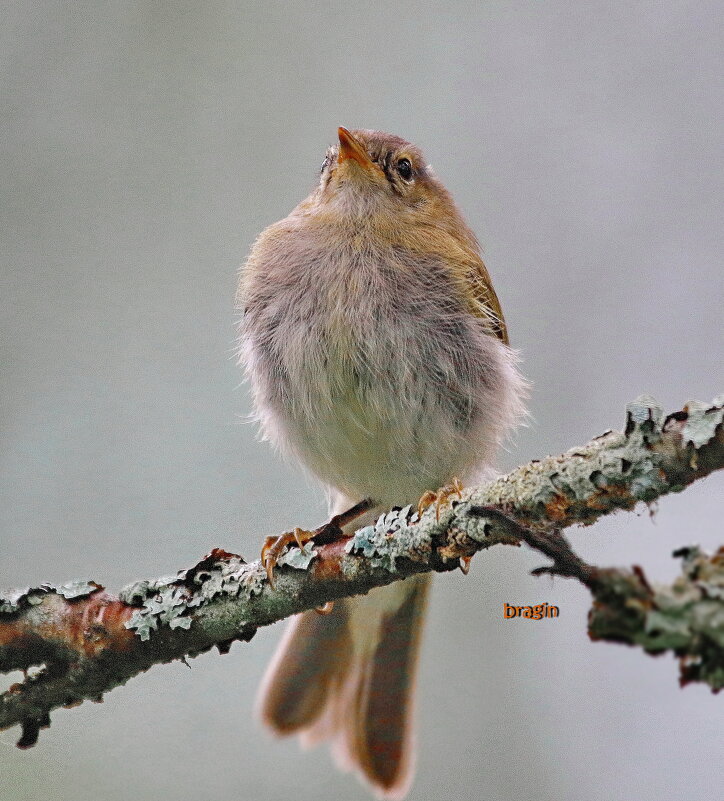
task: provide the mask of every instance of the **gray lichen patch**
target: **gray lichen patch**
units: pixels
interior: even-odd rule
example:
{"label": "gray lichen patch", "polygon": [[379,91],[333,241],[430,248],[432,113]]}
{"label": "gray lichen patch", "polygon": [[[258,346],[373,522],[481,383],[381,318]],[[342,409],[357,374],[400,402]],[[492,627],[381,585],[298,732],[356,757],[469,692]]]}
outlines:
{"label": "gray lichen patch", "polygon": [[192,568],[180,571],[175,577],[169,577],[153,581],[141,581],[127,586],[120,592],[120,599],[127,604],[139,607],[125,624],[126,628],[134,630],[143,641],[150,639],[152,632],[165,625],[172,629],[180,628],[189,629],[192,625],[194,612],[219,597],[248,599],[261,593],[266,579],[266,573],[258,563],[247,564],[240,556],[216,549]]}
{"label": "gray lichen patch", "polygon": [[279,558],[276,563],[277,568],[285,565],[298,570],[307,570],[312,561],[319,553],[308,543],[303,548],[295,547],[287,549]]}
{"label": "gray lichen patch", "polygon": [[99,590],[103,590],[102,586],[93,581],[86,581],[81,580],[68,582],[58,587],[57,591],[61,596],[67,600],[71,600],[86,597]]}
{"label": "gray lichen patch", "polygon": [[130,619],[125,624],[126,628],[135,629],[141,640],[148,640],[152,631],[158,629],[160,625],[166,624],[171,628],[189,628],[192,622],[190,617],[183,617],[188,608],[188,598],[181,587],[168,586],[158,590],[155,594],[146,598],[142,607],[134,612]]}
{"label": "gray lichen patch", "polygon": [[0,615],[13,615],[18,613],[29,606],[35,606],[41,603],[45,596],[54,593],[61,596],[66,600],[74,600],[83,598],[103,589],[103,586],[93,581],[77,580],[57,586],[47,583],[42,584],[38,586],[4,591],[0,591]]}
{"label": "gray lichen patch", "polygon": [[170,577],[163,577],[153,580],[143,580],[131,583],[122,588],[119,594],[119,600],[124,603],[131,606],[142,606],[147,598],[164,589],[175,584],[179,581],[179,576],[174,576]]}
{"label": "gray lichen patch", "polygon": [[650,653],[656,654],[669,650],[682,657],[682,681],[704,681],[717,691],[724,686],[724,547],[712,556],[693,546],[674,552],[683,559],[682,573],[671,586],[658,586],[636,600],[624,575],[611,573],[594,605],[589,621],[589,630],[593,638],[623,641],[640,646]]}
{"label": "gray lichen patch", "polygon": [[651,430],[660,430],[664,417],[664,412],[663,408],[653,396],[642,394],[633,401],[628,404],[626,408],[627,422],[627,433],[630,425],[637,426],[650,425]]}
{"label": "gray lichen patch", "polygon": [[[581,523],[591,522],[603,513],[613,508],[630,508],[640,501],[649,502],[664,494],[682,488],[669,483],[666,472],[660,469],[667,456],[656,448],[662,437],[664,417],[663,409],[653,398],[644,395],[627,405],[626,427],[624,432],[609,431],[585,445],[570,450],[559,456],[547,457],[524,466],[474,492],[469,498],[473,503],[515,509],[520,513],[525,509],[529,524],[539,521],[543,524],[576,522]],[[691,427],[685,430],[685,436],[698,443],[709,441],[722,421],[722,409],[701,404],[702,409],[692,404]]]}
{"label": "gray lichen patch", "polygon": [[378,518],[375,523],[358,530],[345,546],[345,551],[350,554],[359,554],[370,560],[370,565],[375,568],[380,567],[390,572],[397,572],[396,561],[401,558],[424,561],[428,558],[431,550],[431,528],[440,528],[444,521],[437,524],[433,516],[420,521],[417,512],[409,505],[403,508],[396,508]]}
{"label": "gray lichen patch", "polygon": [[670,587],[657,587],[654,598],[654,609],[648,612],[644,631],[639,639],[639,644],[651,651],[670,649],[676,651],[684,649],[691,653],[691,643],[697,643],[702,659],[699,667],[706,669],[717,667],[723,671],[717,689],[724,686],[724,593],[724,548],[713,555],[706,554],[697,547],[690,547],[676,552],[683,557],[683,572]]}
{"label": "gray lichen patch", "polygon": [[31,591],[30,587],[8,590],[0,592],[0,614],[12,615],[20,611],[23,607],[24,603]]}
{"label": "gray lichen patch", "polygon": [[717,429],[724,421],[724,394],[714,399],[711,404],[706,404],[696,401],[689,401],[686,406],[687,418],[682,433],[682,438],[685,444],[691,443],[696,449],[710,442],[716,434]]}

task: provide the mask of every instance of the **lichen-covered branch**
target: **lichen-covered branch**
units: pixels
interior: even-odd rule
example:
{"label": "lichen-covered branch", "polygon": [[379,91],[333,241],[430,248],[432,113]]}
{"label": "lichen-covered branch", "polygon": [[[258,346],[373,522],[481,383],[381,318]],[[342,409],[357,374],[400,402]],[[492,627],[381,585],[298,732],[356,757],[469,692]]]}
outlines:
{"label": "lichen-covered branch", "polygon": [[216,548],[198,564],[171,577],[131,584],[115,598],[94,582],[76,582],[58,587],[48,585],[0,594],[0,672],[25,671],[26,678],[0,695],[0,729],[22,724],[21,747],[33,745],[53,709],[102,698],[103,694],[153,665],[192,656],[216,646],[223,654],[234,640],[250,640],[257,628],[337,599],[361,593],[420,572],[453,570],[476,552],[496,544],[527,544],[551,561],[536,571],[576,578],[590,590],[593,600],[588,629],[592,638],[638,645],[651,654],[670,650],[680,657],[682,681],[706,681],[715,691],[724,686],[724,549],[711,557],[692,547],[674,554],[683,558],[683,571],[671,587],[652,587],[641,569],[603,568],[586,564],[571,549],[560,530],[575,524],[589,524],[603,515],[682,490],[690,483],[724,466],[724,396],[707,405],[694,402],[666,418],[654,400],[643,397],[628,406],[625,430],[605,433],[584,446],[524,466],[492,482],[469,489],[442,510],[438,520],[433,508],[419,518],[411,507],[393,510],[350,538],[323,545],[290,548],[278,562],[275,587],[271,587],[261,564]]}

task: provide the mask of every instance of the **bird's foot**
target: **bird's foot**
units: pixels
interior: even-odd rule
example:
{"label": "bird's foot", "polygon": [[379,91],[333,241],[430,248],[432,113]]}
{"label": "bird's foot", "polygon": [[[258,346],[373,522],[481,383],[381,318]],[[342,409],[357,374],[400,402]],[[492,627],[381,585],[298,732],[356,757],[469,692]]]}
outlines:
{"label": "bird's foot", "polygon": [[435,519],[440,520],[440,507],[449,502],[452,495],[457,495],[459,499],[463,497],[463,485],[459,478],[454,478],[450,483],[436,491],[428,490],[417,503],[417,513],[420,518],[426,510],[435,504]]}
{"label": "bird's foot", "polygon": [[285,549],[291,544],[295,542],[302,551],[305,543],[314,538],[316,531],[308,531],[297,527],[291,531],[285,532],[278,536],[268,536],[265,541],[261,551],[261,561],[265,568],[270,585],[274,588],[274,583],[273,570]]}
{"label": "bird's foot", "polygon": [[451,496],[456,495],[460,498],[462,498],[463,483],[457,478],[453,478],[450,484],[446,485],[437,491],[429,491],[425,492],[418,502],[417,510],[419,518],[431,505],[435,504],[436,520],[439,520],[441,506],[449,502]]}
{"label": "bird's foot", "polygon": [[[298,527],[281,535],[267,537],[261,551],[261,560],[266,572],[271,587],[275,588],[274,575],[274,569],[285,548],[294,543],[303,551],[305,543],[313,540],[315,544],[320,545],[332,542],[344,536],[343,527],[373,507],[372,499],[365,499],[344,512],[334,516],[326,523],[312,531],[305,530]],[[323,612],[331,611],[331,607]]]}

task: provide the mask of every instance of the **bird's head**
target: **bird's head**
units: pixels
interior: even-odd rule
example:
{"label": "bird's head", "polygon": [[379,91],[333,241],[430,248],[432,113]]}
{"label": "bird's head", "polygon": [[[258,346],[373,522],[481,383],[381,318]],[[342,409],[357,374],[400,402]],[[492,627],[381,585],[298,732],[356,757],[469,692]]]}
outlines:
{"label": "bird's head", "polygon": [[[324,207],[334,207],[354,215],[376,215],[388,213],[394,218],[405,212],[415,211],[427,213],[442,205],[446,207],[453,205],[448,194],[427,165],[419,148],[395,135],[373,130],[349,130],[341,126],[338,130],[339,142],[328,149],[321,170],[319,188],[315,194],[317,203]],[[451,209],[445,207],[445,212],[450,213]]]}
{"label": "bird's head", "polygon": [[341,126],[338,130],[338,143],[328,148],[321,169],[318,187],[293,211],[292,216],[309,231],[319,231],[327,246],[336,248],[346,241],[363,248],[399,248],[428,257],[460,265],[461,274],[480,262],[478,242],[459,212],[450,194],[432,171],[418,147],[396,135],[374,130],[349,130]]}

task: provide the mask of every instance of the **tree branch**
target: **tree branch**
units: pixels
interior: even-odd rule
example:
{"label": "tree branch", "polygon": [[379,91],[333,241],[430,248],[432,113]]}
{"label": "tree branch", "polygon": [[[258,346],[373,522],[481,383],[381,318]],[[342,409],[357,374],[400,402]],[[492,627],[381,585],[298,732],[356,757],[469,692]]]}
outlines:
{"label": "tree branch", "polygon": [[0,594],[0,671],[24,670],[27,676],[0,696],[0,729],[22,724],[21,748],[33,745],[54,708],[76,705],[86,699],[100,701],[104,693],[155,664],[194,656],[215,646],[224,654],[234,640],[250,640],[258,627],[341,598],[359,594],[421,572],[452,570],[478,551],[496,544],[527,544],[552,562],[532,572],[574,577],[591,591],[593,603],[588,619],[590,637],[640,646],[651,655],[670,650],[680,657],[681,682],[704,681],[716,691],[724,686],[724,548],[711,557],[692,547],[674,553],[684,559],[682,573],[671,586],[651,587],[640,568],[601,568],[586,564],[571,550],[560,529],[576,524],[590,524],[601,516],[678,491],[724,465],[724,395],[710,405],[692,403],[666,418],[655,401],[644,396],[628,406],[624,432],[607,432],[579,448],[523,466],[487,484],[465,490],[461,499],[443,507],[438,521],[433,508],[419,519],[411,507],[393,510],[349,539],[304,549],[291,548],[280,558],[273,589],[259,561],[246,564],[241,557],[216,548],[196,565],[171,577],[131,584],[115,597],[93,582],[76,582],[57,587],[48,585]]}

